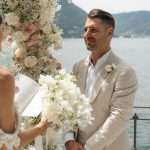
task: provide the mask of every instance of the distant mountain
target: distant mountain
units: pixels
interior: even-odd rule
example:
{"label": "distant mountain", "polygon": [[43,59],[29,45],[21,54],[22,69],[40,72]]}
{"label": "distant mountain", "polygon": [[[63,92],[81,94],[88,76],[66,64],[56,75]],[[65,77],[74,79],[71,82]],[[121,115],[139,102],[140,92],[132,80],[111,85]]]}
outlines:
{"label": "distant mountain", "polygon": [[64,37],[81,37],[82,31],[83,33],[83,28],[86,16],[86,12],[84,11],[80,8],[68,0],[60,0],[61,8],[61,9],[58,13],[56,18],[56,22],[60,28],[62,28],[64,33]]}
{"label": "distant mountain", "polygon": [[[115,35],[118,36],[124,36],[128,37],[133,36],[150,36],[150,11],[136,11],[134,12],[124,13],[114,14],[114,16],[116,20],[116,26]],[[61,8],[61,10],[57,13],[56,22],[60,28],[62,28],[64,32],[64,37],[69,37],[67,38],[74,37],[81,37],[83,30],[84,23],[87,15],[87,13],[77,6],[71,2],[70,1],[72,0],[60,0]]]}
{"label": "distant mountain", "polygon": [[125,13],[115,14],[114,16],[116,20],[116,30],[115,34],[121,36],[119,35],[126,36],[150,36],[150,11],[135,11],[137,12],[133,12]]}

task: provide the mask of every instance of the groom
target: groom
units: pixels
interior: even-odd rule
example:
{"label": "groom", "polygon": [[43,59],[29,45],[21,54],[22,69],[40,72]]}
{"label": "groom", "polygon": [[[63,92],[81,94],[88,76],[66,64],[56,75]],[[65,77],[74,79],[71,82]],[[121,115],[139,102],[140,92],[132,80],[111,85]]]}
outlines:
{"label": "groom", "polygon": [[90,100],[93,110],[93,117],[95,117],[93,124],[82,130],[79,129],[78,136],[78,142],[71,137],[67,136],[65,145],[67,150],[80,150],[84,149],[97,150],[129,150],[127,128],[130,116],[132,111],[133,103],[134,98],[137,87],[137,83],[136,76],[134,70],[121,59],[115,55],[111,47],[111,41],[115,27],[115,21],[113,17],[110,13],[99,9],[92,9],[89,13],[85,23],[84,32],[84,38],[87,48],[90,52],[90,54],[87,58],[80,61],[74,65],[73,71],[76,76],[78,80],[78,85],[83,93],[90,98]]}

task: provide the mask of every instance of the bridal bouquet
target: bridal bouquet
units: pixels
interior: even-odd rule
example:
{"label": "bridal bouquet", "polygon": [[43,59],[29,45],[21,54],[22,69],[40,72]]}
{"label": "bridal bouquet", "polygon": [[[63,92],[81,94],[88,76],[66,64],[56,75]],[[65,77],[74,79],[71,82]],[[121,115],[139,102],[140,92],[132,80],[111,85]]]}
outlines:
{"label": "bridal bouquet", "polygon": [[42,98],[43,103],[42,110],[42,116],[47,119],[50,123],[51,125],[51,129],[50,127],[47,135],[49,140],[46,145],[46,149],[51,150],[63,149],[62,145],[63,145],[61,141],[63,137],[62,133],[69,131],[77,131],[78,128],[84,128],[88,125],[91,124],[94,118],[92,116],[92,110],[89,99],[87,98],[82,94],[81,93],[79,88],[75,83],[76,80],[74,76],[65,72],[66,71],[62,70],[57,74],[52,76],[48,75],[41,75],[39,81],[43,95],[43,100]]}
{"label": "bridal bouquet", "polygon": [[65,131],[73,131],[77,129],[78,128],[84,128],[88,125],[92,123],[93,118],[91,114],[92,110],[89,99],[84,96],[80,91],[79,87],[74,83],[75,81],[75,77],[61,70],[57,75],[53,76],[47,75],[45,76],[41,75],[39,81],[41,85],[41,89],[43,92],[43,109],[42,113],[43,117],[47,118],[49,122],[51,122],[54,128],[54,130],[58,128],[60,128],[64,130]]}
{"label": "bridal bouquet", "polygon": [[53,57],[51,52],[55,49],[60,48],[62,43],[61,34],[62,32],[54,23],[55,14],[59,7],[57,0],[0,0],[0,13],[3,18],[3,24],[4,30],[7,34],[11,35],[16,42],[17,46],[15,51],[14,60],[15,68],[15,72],[20,72],[25,74],[38,81],[40,74],[50,74],[55,71],[60,67],[60,63]]}

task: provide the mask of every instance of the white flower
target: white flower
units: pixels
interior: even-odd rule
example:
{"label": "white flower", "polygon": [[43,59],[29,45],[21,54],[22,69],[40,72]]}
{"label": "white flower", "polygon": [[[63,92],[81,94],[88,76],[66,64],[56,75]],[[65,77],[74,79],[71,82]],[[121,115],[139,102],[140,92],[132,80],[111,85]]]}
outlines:
{"label": "white flower", "polygon": [[12,9],[13,9],[18,5],[18,1],[16,0],[11,0],[7,1],[8,6]]}
{"label": "white flower", "polygon": [[[61,64],[55,59],[53,54],[53,50],[61,47],[62,43],[61,34],[60,28],[59,30],[54,23],[55,19],[56,12],[59,8],[57,6],[58,0],[0,0],[0,11],[4,17],[5,25],[10,31],[8,34],[11,33],[16,44],[15,48],[12,49],[15,50],[15,55],[13,64],[15,64],[15,73],[21,72],[30,76],[35,80],[39,79],[40,74],[56,74],[57,70],[61,68]],[[78,104],[76,101],[81,98],[79,96],[80,94],[74,90],[75,86],[71,82],[72,78],[65,74],[58,76],[58,79],[53,76],[48,76],[40,77],[41,90],[44,94],[43,99],[43,116],[47,116],[47,117],[50,122],[53,121],[53,123],[59,127],[63,127],[63,123],[67,121],[71,129],[72,129],[76,122],[80,122],[80,120],[85,117],[80,117],[80,113],[78,113],[76,109]],[[49,47],[51,47],[51,52],[50,50]],[[77,118],[79,115],[80,119]],[[52,135],[53,137],[56,135]]]}
{"label": "white flower", "polygon": [[[57,115],[60,110],[60,109],[59,105],[55,105],[54,103],[50,103],[46,102],[43,106],[43,113],[42,111],[43,115],[42,113],[43,116],[47,116],[47,118],[49,122],[53,122],[58,123],[59,122],[58,119],[59,121],[58,115]],[[52,111],[49,111],[50,110]]]}
{"label": "white flower", "polygon": [[[41,73],[48,74],[54,73],[61,68],[61,64],[54,57],[53,52],[48,49],[50,47],[54,49],[54,50],[62,47],[62,40],[61,35],[62,33],[60,29],[55,25],[54,20],[55,15],[57,10],[58,2],[57,0],[33,0],[35,1],[27,0],[0,0],[0,6],[3,6],[1,11],[4,18],[6,24],[3,25],[7,27],[8,35],[10,32],[17,45],[15,49],[16,50],[14,59],[15,69],[15,73],[21,72],[28,75],[34,79],[38,80]],[[24,55],[23,49],[25,49],[25,53]]]}
{"label": "white flower", "polygon": [[50,24],[46,23],[48,24],[45,24],[45,25],[41,27],[44,33],[50,34],[52,32],[52,28]]}
{"label": "white flower", "polygon": [[25,55],[25,50],[23,49],[17,48],[15,52],[15,57],[18,59],[20,59],[24,57]]}
{"label": "white flower", "polygon": [[25,32],[17,31],[19,32],[15,32],[14,35],[15,39],[19,42],[25,41],[29,38],[29,34]]}
{"label": "white flower", "polygon": [[57,38],[56,42],[54,44],[54,49],[58,49],[62,48],[63,42],[63,41],[60,35],[58,35]]}
{"label": "white flower", "polygon": [[34,67],[37,63],[38,62],[36,57],[34,56],[29,56],[24,59],[24,63],[26,67],[30,68]]}
{"label": "white flower", "polygon": [[116,65],[114,64],[109,64],[105,66],[105,71],[108,73],[110,73],[116,69]]}
{"label": "white flower", "polygon": [[9,13],[5,15],[5,21],[6,21],[8,25],[12,25],[15,26],[19,24],[19,17],[17,16],[13,13]]}
{"label": "white flower", "polygon": [[55,79],[50,76],[48,76],[40,75],[39,82],[41,85],[45,85],[43,84],[49,85],[53,87],[56,83],[56,81],[54,80]]}

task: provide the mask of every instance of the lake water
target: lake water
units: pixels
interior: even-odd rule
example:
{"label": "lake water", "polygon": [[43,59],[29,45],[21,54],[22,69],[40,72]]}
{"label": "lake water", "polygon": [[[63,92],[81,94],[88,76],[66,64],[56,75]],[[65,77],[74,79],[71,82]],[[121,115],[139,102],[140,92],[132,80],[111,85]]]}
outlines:
{"label": "lake water", "polygon": [[[150,107],[150,38],[139,38],[133,39],[129,38],[114,38],[112,42],[112,47],[113,51],[126,61],[135,69],[137,76],[139,84],[139,87],[136,96],[135,102],[134,106],[145,106]],[[58,50],[55,54],[55,55],[63,64],[63,66],[68,70],[66,71],[71,71],[73,64],[77,61],[85,57],[88,53],[85,46],[84,45],[84,41],[81,39],[64,39],[64,45],[62,49]],[[137,124],[137,145],[138,149],[136,150],[150,150],[150,121],[138,121]],[[146,118],[150,119],[150,109],[135,109],[135,111],[141,119]],[[0,62],[0,64],[6,64],[11,63],[7,60],[10,60],[10,56],[8,55],[4,57],[1,57]],[[133,143],[133,119],[130,123],[129,131],[131,139],[131,143]]]}
{"label": "lake water", "polygon": [[[136,96],[135,102],[134,106],[145,106],[150,107],[150,38],[138,38],[134,39],[128,38],[114,38],[112,42],[112,50],[123,59],[129,63],[135,70],[137,75],[139,86]],[[62,62],[65,68],[69,71],[71,71],[73,64],[77,61],[85,57],[88,53],[84,44],[84,41],[81,39],[65,39],[64,41],[64,45],[62,49],[56,52],[56,55],[58,59]],[[137,123],[137,145],[138,149],[136,150],[150,150],[150,121],[140,121],[140,119]],[[150,109],[135,109],[135,111],[141,119],[146,118],[150,119]],[[134,120],[130,121],[130,125],[129,130],[131,139],[131,143],[133,143],[133,121]]]}

